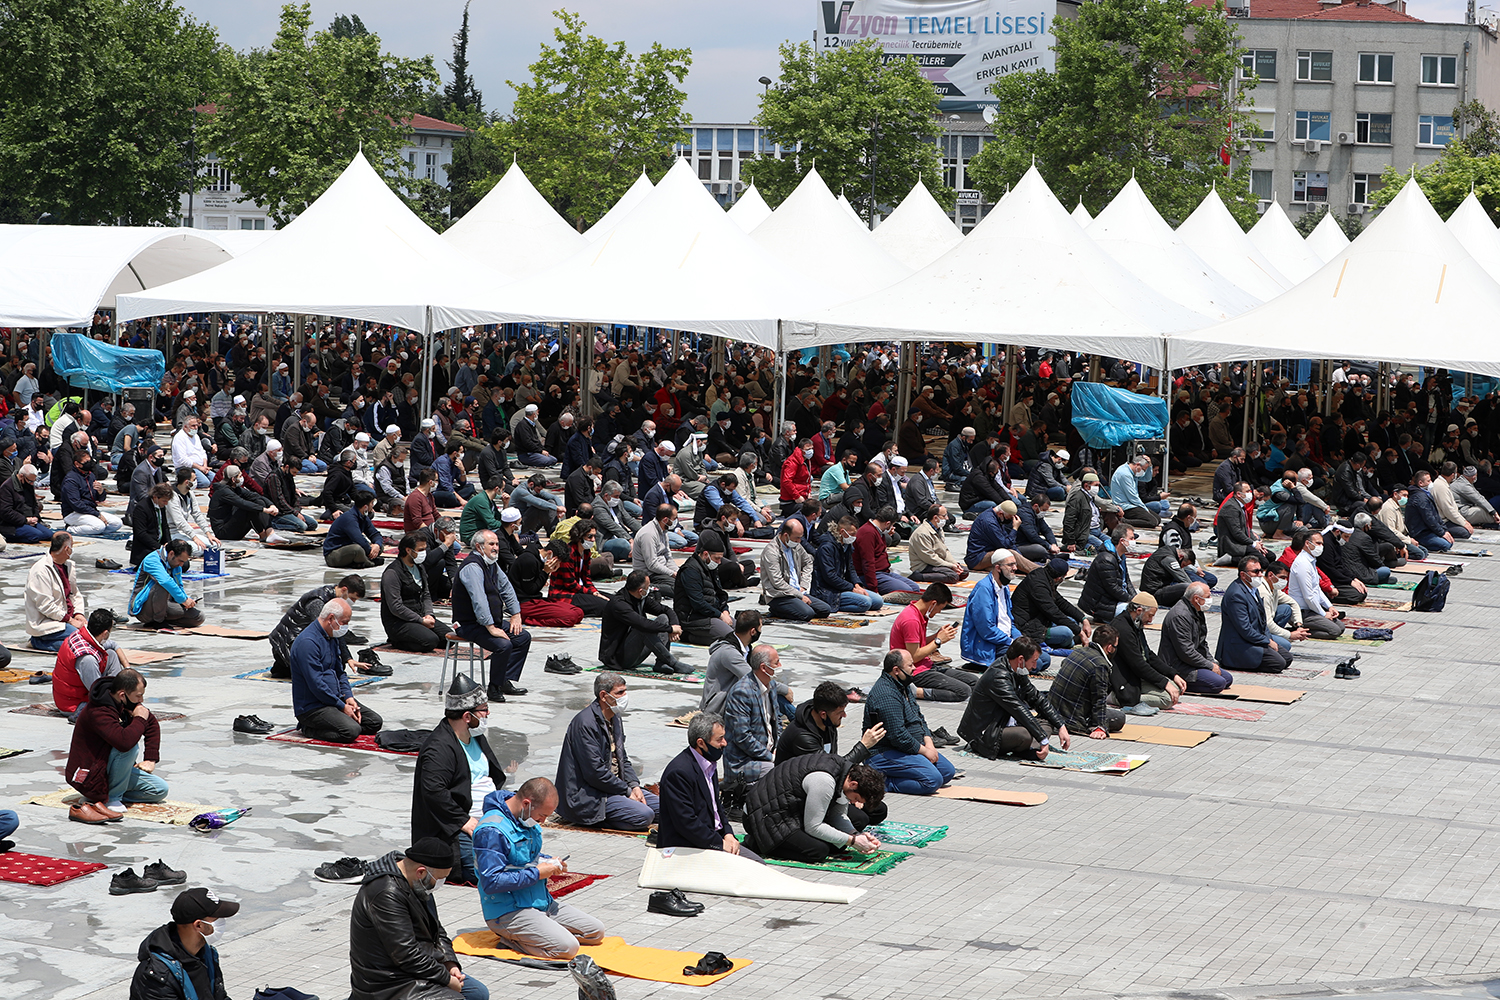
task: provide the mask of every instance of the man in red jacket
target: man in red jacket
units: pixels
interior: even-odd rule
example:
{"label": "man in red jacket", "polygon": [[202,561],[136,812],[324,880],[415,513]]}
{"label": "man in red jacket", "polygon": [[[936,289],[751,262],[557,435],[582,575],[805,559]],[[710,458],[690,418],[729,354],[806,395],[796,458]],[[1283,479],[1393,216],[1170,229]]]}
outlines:
{"label": "man in red jacket", "polygon": [[881,509],[856,532],[854,547],[854,567],[864,588],[883,595],[896,592],[916,593],[922,591],[922,586],[905,577],[892,573],[887,540],[897,515],[894,508],[888,506]]}
{"label": "man in red jacket", "polygon": [[800,440],[783,463],[781,471],[780,502],[783,516],[791,513],[810,497],[812,479],[809,465],[813,452],[812,440],[804,438]]}
{"label": "man in red jacket", "polygon": [[131,666],[125,653],[110,637],[110,633],[117,623],[114,613],[109,608],[99,608],[91,612],[86,627],[79,629],[65,638],[58,652],[52,675],[52,688],[55,705],[60,711],[71,714],[88,701],[91,688],[100,677],[117,674]]}
{"label": "man in red jacket", "polygon": [[146,680],[137,670],[127,669],[114,676],[99,679],[91,689],[88,704],[79,715],[75,725],[65,773],[68,783],[82,793],[85,802],[69,809],[69,820],[94,824],[120,820],[127,803],[161,802],[168,795],[168,784],[153,773],[159,760],[160,729],[156,718],[143,704]]}

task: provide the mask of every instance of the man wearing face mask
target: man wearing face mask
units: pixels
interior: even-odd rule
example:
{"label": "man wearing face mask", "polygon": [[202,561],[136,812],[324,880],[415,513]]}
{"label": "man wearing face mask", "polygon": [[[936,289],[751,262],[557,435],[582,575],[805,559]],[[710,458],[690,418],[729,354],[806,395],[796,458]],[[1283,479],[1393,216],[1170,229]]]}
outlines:
{"label": "man wearing face mask", "polygon": [[1008,645],[981,676],[957,729],[958,735],[968,742],[968,751],[993,760],[1005,755],[1044,762],[1055,738],[1060,749],[1067,751],[1071,745],[1071,737],[1061,716],[1048,699],[1033,686],[1030,676],[1037,665],[1040,648],[1031,638],[1021,636]]}
{"label": "man wearing face mask", "polygon": [[599,657],[606,669],[635,671],[643,668],[648,657],[655,657],[654,672],[690,674],[693,668],[671,654],[669,645],[682,634],[676,614],[650,589],[648,576],[642,571],[634,569],[626,578],[624,585],[605,605],[602,614]]}
{"label": "man wearing face mask", "polygon": [[558,763],[556,785],[560,799],[556,812],[561,821],[578,826],[600,826],[610,830],[646,830],[657,818],[660,803],[656,795],[643,789],[626,750],[623,718],[629,699],[625,677],[606,669],[594,676],[594,701],[574,717],[568,727]]}
{"label": "man wearing face mask", "polygon": [[483,688],[462,673],[457,674],[445,695],[444,718],[433,730],[417,756],[411,807],[411,831],[413,843],[432,836],[454,848],[447,884],[477,888],[478,882],[472,836],[482,814],[482,802],[488,794],[504,786],[507,776],[485,736],[489,707]]}
{"label": "man wearing face mask", "polygon": [[915,582],[952,584],[967,577],[969,571],[948,549],[944,535],[949,520],[948,511],[943,505],[935,503],[924,509],[926,514],[923,523],[913,532],[909,541],[908,562],[908,577]]}
{"label": "man wearing face mask", "polygon": [[1163,619],[1159,655],[1163,668],[1186,681],[1186,690],[1193,693],[1216,694],[1230,687],[1234,681],[1232,675],[1218,664],[1208,652],[1206,613],[1212,606],[1213,599],[1210,587],[1201,581],[1188,584],[1182,599],[1172,606]]}
{"label": "man wearing face mask", "polygon": [[248,488],[245,484],[245,477],[239,466],[229,465],[224,468],[224,478],[214,484],[210,494],[209,513],[210,523],[219,538],[228,541],[242,540],[253,531],[263,543],[283,542],[283,538],[272,529],[272,519],[280,514],[280,510],[263,495]]}
{"label": "man wearing face mask", "polygon": [[682,629],[680,641],[706,647],[733,632],[733,619],[728,610],[728,595],[720,580],[720,566],[726,557],[726,542],[717,530],[705,530],[700,537],[696,550],[677,571],[673,586],[673,604]]}
{"label": "man wearing face mask", "polygon": [[900,794],[931,795],[953,779],[957,769],[935,748],[932,734],[911,691],[913,663],[910,653],[903,648],[887,652],[882,662],[882,675],[871,687],[865,708],[863,726],[867,731],[877,724],[884,725],[886,736],[873,747],[870,765],[885,775],[888,790]]}
{"label": "man wearing face mask", "polygon": [[353,698],[339,639],[348,634],[353,607],[346,600],[335,598],[324,604],[317,619],[307,626],[292,644],[288,656],[291,672],[293,710],[302,734],[312,739],[336,743],[352,743],[360,735],[375,735],[383,725],[382,717]]}
{"label": "man wearing face mask", "polygon": [[1215,528],[1219,555],[1214,565],[1235,565],[1240,558],[1253,553],[1265,558],[1266,554],[1263,541],[1254,537],[1251,525],[1253,521],[1255,505],[1254,493],[1248,483],[1242,482],[1236,484],[1236,491],[1228,497],[1220,507],[1215,518]]}
{"label": "man wearing face mask", "polygon": [[510,580],[499,568],[499,538],[488,529],[476,532],[472,539],[472,552],[460,565],[457,584],[452,593],[455,626],[459,635],[490,652],[488,695],[491,702],[504,702],[507,696],[523,696],[527,690],[518,686],[533,637],[523,626],[519,602]]}
{"label": "man wearing face mask", "polygon": [[156,928],[142,942],[138,950],[138,965],[131,983],[130,1000],[186,1000],[190,995],[202,1000],[228,1000],[217,947],[224,939],[227,919],[240,912],[240,903],[221,899],[210,889],[199,887],[178,893],[171,907],[171,922]]}
{"label": "man wearing face mask", "polygon": [[428,545],[427,537],[419,533],[408,533],[399,540],[397,547],[397,559],[387,564],[381,576],[381,620],[390,645],[398,649],[424,653],[442,649],[452,630],[448,625],[437,620],[433,613],[432,597],[425,570]]}
{"label": "man wearing face mask", "polygon": [[488,1000],[489,991],[482,983],[462,971],[431,894],[439,882],[452,873],[452,845],[436,837],[424,837],[404,851],[393,851],[370,863],[350,912],[350,1000],[387,1000],[394,997],[411,998],[445,996],[444,988],[466,1000]]}
{"label": "man wearing face mask", "polygon": [[1238,578],[1226,589],[1221,614],[1221,626],[1214,659],[1223,667],[1236,669],[1279,673],[1287,668],[1292,656],[1288,648],[1284,650],[1269,630],[1270,619],[1266,614],[1264,598],[1259,591],[1264,577],[1260,556],[1252,554],[1240,559]]}
{"label": "man wearing face mask", "polygon": [[1112,500],[1124,510],[1124,519],[1133,526],[1148,528],[1156,528],[1169,509],[1165,491],[1154,491],[1158,494],[1152,499],[1144,499],[1138,489],[1149,483],[1153,476],[1153,463],[1149,455],[1140,454],[1120,465],[1112,476],[1110,482],[1110,495]]}
{"label": "man wearing face mask", "polygon": [[516,792],[496,791],[485,797],[485,813],[474,834],[483,917],[504,946],[538,958],[567,961],[576,955],[580,946],[599,944],[606,930],[600,921],[567,902],[554,899],[546,888],[546,879],[568,871],[566,860],[556,860],[542,853],[541,825],[558,806],[559,794],[552,781],[538,776],[525,782]]}
{"label": "man wearing face mask", "polygon": [[[811,495],[812,479],[809,463],[812,457],[813,450],[811,440],[804,438],[799,441],[781,465],[780,502],[783,516],[789,514]],[[787,426],[794,431],[795,427]]]}
{"label": "man wearing face mask", "polygon": [[758,855],[743,847],[735,835],[719,788],[718,765],[727,744],[723,719],[713,712],[705,711],[693,717],[687,729],[687,747],[669,762],[663,772],[660,785],[658,848],[686,847],[707,850],[721,850],[757,861],[761,860]]}

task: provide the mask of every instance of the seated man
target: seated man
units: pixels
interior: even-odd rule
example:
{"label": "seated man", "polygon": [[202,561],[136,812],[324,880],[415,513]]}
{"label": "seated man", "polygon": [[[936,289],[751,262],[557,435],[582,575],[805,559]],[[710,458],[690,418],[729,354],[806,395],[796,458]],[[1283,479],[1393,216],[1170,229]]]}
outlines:
{"label": "seated man", "polygon": [[387,565],[381,576],[381,620],[389,645],[399,649],[415,652],[427,652],[444,649],[452,628],[435,618],[431,594],[425,572],[428,545],[426,537],[419,533],[408,533],[399,540],[397,547],[397,559]]}
{"label": "seated man", "polygon": [[1342,605],[1360,605],[1368,596],[1367,584],[1360,577],[1362,566],[1360,559],[1356,554],[1346,551],[1344,540],[1352,532],[1351,528],[1337,522],[1323,531],[1321,539],[1321,550],[1316,559],[1317,568],[1325,575],[1333,587],[1331,602]]}
{"label": "seated man", "polygon": [[209,520],[192,493],[196,480],[194,471],[190,469],[181,469],[176,471],[172,499],[166,510],[170,538],[188,541],[192,546],[194,558],[201,556],[206,549],[219,547],[219,540],[212,530]]}
{"label": "seated man", "polygon": [[659,787],[659,819],[657,847],[663,849],[678,847],[718,850],[759,861],[760,857],[742,846],[732,827],[720,792],[717,763],[724,753],[727,743],[723,718],[711,712],[702,712],[691,719],[687,732],[688,746],[669,762],[663,772]]}
{"label": "seated man", "polygon": [[[1452,497],[1465,521],[1475,527],[1494,527],[1500,520],[1491,501],[1484,496],[1476,486],[1479,474],[1478,469],[1473,465],[1466,465],[1459,476],[1449,484]],[[3,511],[3,502],[0,502],[0,511]],[[0,524],[0,531],[5,530]]]}
{"label": "seated man", "polygon": [[350,913],[350,963],[351,1000],[382,1000],[389,997],[443,996],[442,988],[466,1000],[488,1000],[489,991],[481,982],[463,973],[430,894],[433,888],[450,874],[453,864],[451,845],[436,837],[425,837],[404,851],[391,851],[369,864]]}
{"label": "seated man", "polygon": [[567,902],[554,899],[545,887],[548,878],[568,871],[567,862],[543,855],[541,826],[559,804],[559,793],[551,780],[537,776],[524,783],[517,791],[494,791],[485,798],[483,816],[473,835],[478,868],[480,899],[486,924],[499,938],[504,947],[547,960],[571,960],[581,945],[597,945],[604,939],[605,927],[595,918]]}
{"label": "seated man", "polygon": [[889,553],[891,533],[898,516],[893,507],[886,506],[879,509],[856,533],[854,548],[854,566],[861,582],[867,590],[877,594],[894,593],[915,593],[921,590],[920,586],[908,578],[892,572]]}
{"label": "seated man", "polygon": [[800,521],[788,520],[783,522],[776,536],[764,548],[761,554],[762,588],[771,616],[801,622],[829,615],[832,609],[828,604],[812,596],[809,589],[814,585],[812,559],[802,543],[804,529]]}
{"label": "seated man", "polygon": [[750,672],[747,656],[761,634],[763,622],[761,613],[754,609],[746,609],[735,613],[734,630],[730,635],[712,642],[700,704],[700,711],[722,714],[724,702],[731,687]]}
{"label": "seated man", "polygon": [[196,606],[196,600],[188,596],[182,586],[182,570],[192,559],[192,543],[174,538],[163,547],[153,551],[143,558],[136,572],[129,605],[130,613],[148,628],[193,628],[204,623],[204,616]]}
{"label": "seated man", "polygon": [[1112,625],[1103,625],[1093,630],[1091,641],[1085,646],[1075,647],[1059,666],[1056,677],[1047,693],[1048,701],[1071,732],[1087,734],[1092,739],[1107,739],[1109,733],[1121,731],[1126,719],[1124,711],[1107,703],[1112,691],[1112,657],[1118,649],[1118,634]]}
{"label": "seated man", "polygon": [[508,576],[499,569],[499,540],[493,531],[483,530],[475,533],[471,553],[460,565],[458,583],[452,593],[455,629],[462,638],[478,645],[491,653],[489,660],[488,698],[491,703],[504,703],[507,696],[523,696],[527,690],[518,685],[533,638],[523,626],[518,598]]}
{"label": "seated man", "polygon": [[51,678],[54,703],[58,710],[71,715],[87,702],[92,685],[101,677],[114,676],[131,667],[127,655],[109,635],[116,623],[115,615],[109,608],[99,608],[91,612],[86,626],[78,629],[65,638],[58,652]]}
{"label": "seated man", "polygon": [[[811,699],[797,706],[793,720],[788,723],[776,745],[774,763],[778,765],[794,757],[819,752],[838,755],[838,731],[847,714],[850,693],[841,685],[833,681],[823,681],[817,686]],[[864,733],[844,757],[851,765],[867,761],[873,746],[885,735],[883,726],[879,724]],[[877,814],[868,812],[869,819],[863,825],[877,824],[885,819],[886,811],[882,803]],[[857,809],[850,812],[851,821],[859,825],[862,821]]]}
{"label": "seated man", "polygon": [[1097,551],[1086,572],[1078,607],[1096,623],[1107,623],[1126,609],[1136,589],[1131,582],[1127,557],[1133,549],[1134,531],[1130,525],[1121,522],[1111,530],[1102,548]]}
{"label": "seated man", "polygon": [[1021,636],[1010,643],[981,676],[957,729],[959,737],[968,741],[969,752],[991,759],[1006,756],[1032,760],[1045,760],[1054,736],[1062,750],[1070,749],[1071,737],[1061,715],[1047,698],[1035,688],[1030,678],[1040,652],[1040,646],[1029,637]]}
{"label": "seated man", "polygon": [[384,563],[383,553],[384,537],[374,526],[371,519],[376,502],[373,494],[365,490],[355,492],[353,505],[335,519],[323,541],[322,550],[326,566],[335,568],[363,569]]}
{"label": "seated man", "polygon": [[40,505],[36,492],[36,483],[39,474],[38,469],[28,461],[19,467],[13,475],[0,484],[0,536],[11,542],[30,543],[49,541],[53,535],[53,529],[42,520]]}
{"label": "seated man", "polygon": [[64,774],[69,784],[82,794],[84,802],[69,809],[69,820],[94,825],[120,820],[126,804],[160,802],[168,796],[168,784],[153,773],[159,761],[160,731],[156,717],[143,704],[146,680],[137,670],[126,669],[113,676],[99,679],[90,690],[88,702],[77,715]]}
{"label": "seated man", "polygon": [[746,816],[747,842],[761,856],[816,864],[827,860],[831,855],[851,849],[864,855],[880,850],[880,841],[852,821],[850,811],[883,805],[886,780],[881,773],[865,764],[854,764],[844,758],[820,751],[793,758],[774,767],[748,791]]}
{"label": "seated man", "polygon": [[1012,594],[1011,608],[1015,628],[1043,649],[1063,650],[1088,642],[1092,626],[1082,611],[1060,594],[1058,585],[1071,571],[1066,557],[1050,559],[1047,565],[1026,575]]}
{"label": "seated man", "polygon": [[312,739],[336,743],[353,743],[359,735],[373,735],[381,730],[383,721],[379,715],[355,699],[345,671],[346,661],[338,640],[348,632],[353,607],[346,601],[336,598],[324,604],[317,619],[303,630],[293,643],[289,652],[293,708],[301,734]]}
{"label": "seated man", "polygon": [[854,517],[845,515],[832,525],[829,530],[818,537],[814,555],[812,595],[838,611],[860,613],[877,610],[883,606],[883,599],[878,591],[864,587],[854,567],[854,548],[857,544],[857,530]]}
{"label": "seated man", "polygon": [[444,698],[444,716],[424,742],[416,760],[411,809],[411,828],[413,843],[433,836],[453,849],[448,884],[476,888],[478,884],[472,835],[482,813],[483,798],[505,784],[506,774],[484,733],[490,711],[483,688],[463,673],[457,672]]}
{"label": "seated man", "polygon": [[676,511],[670,504],[664,503],[654,508],[654,517],[652,521],[643,525],[635,537],[632,547],[632,568],[646,572],[655,586],[666,588],[673,588],[676,568],[671,552],[670,532],[676,521]]}
{"label": "seated man", "polygon": [[1262,595],[1256,590],[1263,574],[1260,556],[1248,554],[1240,560],[1238,578],[1226,588],[1220,618],[1220,628],[1214,659],[1223,668],[1280,673],[1290,664],[1292,653],[1281,649],[1267,628],[1268,622]]}
{"label": "seated man", "polygon": [[222,470],[224,477],[212,485],[208,515],[214,531],[220,539],[227,541],[241,540],[253,533],[263,542],[283,541],[272,529],[272,520],[280,511],[263,494],[245,486],[245,477],[239,466],[229,465]]}
{"label": "seated man", "polygon": [[1186,589],[1183,599],[1173,606],[1163,618],[1159,656],[1163,669],[1186,681],[1186,690],[1195,693],[1216,694],[1232,686],[1233,676],[1215,661],[1208,651],[1206,612],[1212,605],[1212,593],[1207,583],[1193,582]]}
{"label": "seated man", "polygon": [[1311,634],[1302,625],[1300,609],[1287,593],[1289,566],[1274,560],[1264,565],[1264,576],[1255,581],[1254,589],[1261,598],[1265,612],[1267,629],[1282,655],[1290,661],[1291,643],[1308,639]]}
{"label": "seated man", "polygon": [[648,657],[655,657],[653,670],[659,673],[692,674],[693,668],[673,655],[669,645],[682,634],[676,614],[652,591],[646,573],[634,569],[627,576],[623,587],[606,603],[601,620],[599,658],[606,669],[632,671],[643,667]]}
{"label": "seated man", "polygon": [[1117,702],[1128,715],[1150,716],[1177,703],[1185,687],[1185,681],[1167,672],[1145,635],[1145,626],[1151,623],[1158,609],[1155,599],[1145,592],[1137,592],[1127,609],[1110,622],[1119,637],[1118,651],[1112,658],[1113,667],[1112,682]]}
{"label": "seated man", "polygon": [[1322,535],[1316,531],[1301,529],[1295,535],[1280,560],[1290,562],[1288,593],[1300,608],[1304,626],[1316,640],[1336,638],[1344,632],[1344,625],[1339,621],[1345,614],[1332,608],[1332,603],[1323,588],[1322,576],[1317,565],[1323,544]]}
{"label": "seated man", "polygon": [[728,610],[728,596],[721,582],[719,568],[726,557],[726,542],[717,530],[706,530],[700,537],[696,550],[677,571],[673,586],[673,604],[682,629],[680,641],[695,645],[708,646],[733,632],[733,617]]}
{"label": "seated man", "polygon": [[952,780],[956,769],[934,746],[931,732],[909,688],[912,680],[912,661],[910,653],[903,649],[888,651],[882,662],[882,674],[871,688],[865,707],[863,727],[867,730],[878,724],[885,726],[886,736],[875,746],[869,764],[886,776],[888,790],[899,794],[930,795]]}
{"label": "seated man", "polygon": [[951,584],[967,577],[968,569],[961,561],[955,558],[948,548],[944,536],[944,531],[949,520],[947,508],[940,504],[933,504],[927,510],[923,522],[911,535],[908,544],[909,579],[921,583],[939,582]]}
{"label": "seated man", "polygon": [[[87,436],[85,433],[81,451],[74,453],[71,466],[63,480],[60,499],[64,522],[76,535],[100,535],[123,528],[123,521],[118,515],[99,509],[98,504],[108,494],[105,486],[96,482],[93,471],[94,463],[87,450]],[[54,480],[63,473],[54,462],[52,473]]]}
{"label": "seated man", "polygon": [[[269,638],[273,659],[270,676],[280,679],[291,679],[290,652],[292,644],[301,633],[320,616],[324,605],[335,598],[345,601],[352,606],[357,600],[366,597],[365,579],[357,574],[350,574],[334,585],[326,585],[307,591],[285,612],[271,632]],[[348,651],[351,640],[358,645],[366,637],[347,634],[338,638],[340,649],[340,661],[361,672],[384,675],[390,673],[390,667],[374,669],[360,661],[355,660]]]}
{"label": "seated man", "polygon": [[780,665],[779,653],[771,645],[758,645],[751,648],[747,657],[750,673],[729,688],[724,705],[724,718],[727,746],[724,760],[726,775],[748,783],[754,783],[773,766],[775,747],[784,721],[780,709],[781,694],[774,682],[774,676]]}
{"label": "seated man", "polygon": [[137,567],[146,555],[161,547],[171,537],[168,520],[167,509],[174,496],[172,488],[164,483],[156,483],[150,487],[148,493],[133,505],[130,512],[131,538],[127,545],[131,567]]}
{"label": "seated man", "polygon": [[627,753],[622,715],[628,706],[627,679],[609,669],[594,675],[594,701],[571,720],[560,753],[556,781],[559,800],[556,812],[559,821],[580,826],[601,826],[610,830],[645,831],[656,821],[659,807],[658,796],[643,789]]}
{"label": "seated man", "polygon": [[1156,495],[1150,499],[1143,498],[1138,489],[1151,482],[1154,476],[1153,461],[1149,455],[1139,454],[1119,466],[1111,477],[1109,487],[1110,499],[1122,508],[1124,520],[1135,527],[1155,528],[1168,513],[1170,505],[1165,491],[1151,491]]}
{"label": "seated man", "polygon": [[[171,922],[155,928],[141,943],[137,953],[139,962],[131,982],[130,997],[134,1000],[196,997],[215,1000],[225,996],[219,952],[209,939],[219,940],[225,926],[223,920],[240,912],[240,903],[221,899],[209,889],[198,887],[179,892],[171,906]],[[148,873],[155,866],[146,866]]]}
{"label": "seated man", "polygon": [[49,545],[49,552],[38,557],[30,567],[24,589],[24,609],[29,645],[34,649],[56,653],[66,636],[85,624],[81,598],[76,581],[75,566],[71,558],[73,551],[72,537],[67,531],[54,533]]}
{"label": "seated man", "polygon": [[1189,551],[1170,544],[1163,544],[1152,553],[1140,571],[1140,589],[1154,596],[1160,607],[1170,607],[1180,601],[1191,580],[1186,569],[1190,555]]}
{"label": "seated man", "polygon": [[[890,649],[905,649],[913,659],[913,694],[919,699],[952,702],[963,701],[969,697],[974,683],[973,675],[955,668],[937,665],[935,657],[940,656],[941,645],[954,639],[958,634],[958,624],[950,622],[929,634],[929,621],[953,603],[951,591],[944,583],[929,584],[919,598],[901,610],[892,624],[889,639]],[[942,662],[946,664],[952,659],[945,657]]]}

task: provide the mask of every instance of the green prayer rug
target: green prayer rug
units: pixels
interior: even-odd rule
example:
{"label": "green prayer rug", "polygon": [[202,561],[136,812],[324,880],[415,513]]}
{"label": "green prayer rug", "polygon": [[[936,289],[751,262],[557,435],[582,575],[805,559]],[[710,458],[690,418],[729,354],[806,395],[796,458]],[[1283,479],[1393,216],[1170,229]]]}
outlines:
{"label": "green prayer rug", "polygon": [[785,867],[850,874],[869,875],[883,874],[911,856],[907,851],[879,851],[872,855],[863,855],[852,853],[831,856],[822,863],[808,863],[769,858],[764,859],[767,864]]}
{"label": "green prayer rug", "polygon": [[1409,591],[1415,590],[1420,581],[1389,581],[1385,583],[1375,585],[1375,589],[1383,589]]}
{"label": "green prayer rug", "polygon": [[[657,680],[672,681],[687,683],[702,683],[706,675],[704,671],[696,671],[690,674],[664,673],[648,670],[626,670],[614,669],[613,672],[626,676]],[[585,672],[602,672],[605,668],[600,666],[584,667]]]}
{"label": "green prayer rug", "polygon": [[884,845],[908,847],[922,847],[947,837],[948,826],[933,826],[888,821],[869,827],[863,831],[875,837]]}

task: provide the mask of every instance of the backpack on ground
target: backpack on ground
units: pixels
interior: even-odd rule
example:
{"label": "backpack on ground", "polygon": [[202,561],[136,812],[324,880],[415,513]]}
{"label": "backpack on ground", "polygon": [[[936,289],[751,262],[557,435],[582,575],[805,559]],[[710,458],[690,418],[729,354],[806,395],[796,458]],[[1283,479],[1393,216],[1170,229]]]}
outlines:
{"label": "backpack on ground", "polygon": [[1434,570],[1428,570],[1418,583],[1412,594],[1412,611],[1440,612],[1444,609],[1451,584],[1447,577]]}

